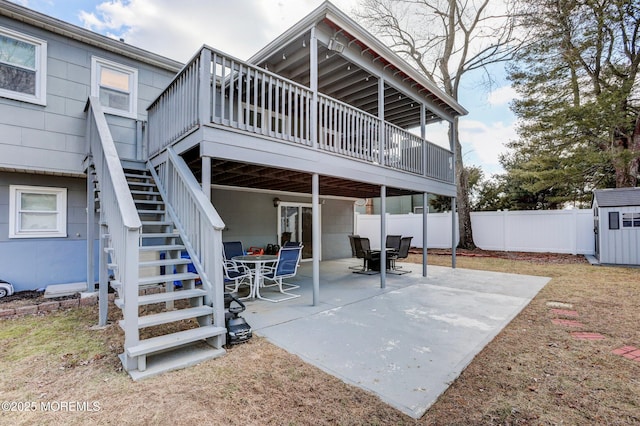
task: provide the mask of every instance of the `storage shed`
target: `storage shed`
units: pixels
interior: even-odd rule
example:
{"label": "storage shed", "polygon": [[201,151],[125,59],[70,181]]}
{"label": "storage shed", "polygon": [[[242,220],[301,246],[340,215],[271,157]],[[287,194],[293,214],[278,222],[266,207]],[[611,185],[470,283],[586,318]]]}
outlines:
{"label": "storage shed", "polygon": [[601,264],[630,265],[640,265],[640,188],[621,188],[611,189],[595,190],[592,205],[594,216],[595,248],[595,256]]}

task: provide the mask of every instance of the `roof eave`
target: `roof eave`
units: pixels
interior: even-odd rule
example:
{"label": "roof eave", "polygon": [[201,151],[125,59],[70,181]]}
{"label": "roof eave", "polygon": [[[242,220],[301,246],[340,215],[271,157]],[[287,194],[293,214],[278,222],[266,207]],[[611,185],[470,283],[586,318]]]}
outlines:
{"label": "roof eave", "polygon": [[415,81],[448,105],[460,116],[467,115],[468,111],[453,98],[444,92],[417,70],[411,66],[388,47],[355,22],[347,15],[330,2],[326,1],[300,21],[271,42],[248,60],[250,63],[257,64],[265,60],[289,41],[308,30],[325,19],[329,20],[363,42],[392,65]]}

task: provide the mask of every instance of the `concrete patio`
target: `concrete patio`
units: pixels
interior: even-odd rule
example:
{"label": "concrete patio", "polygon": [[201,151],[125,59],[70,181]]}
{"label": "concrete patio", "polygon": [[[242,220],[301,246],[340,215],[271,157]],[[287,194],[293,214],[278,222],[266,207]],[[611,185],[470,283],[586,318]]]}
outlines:
{"label": "concrete patio", "polygon": [[[491,341],[531,300],[548,282],[550,278],[430,266],[426,278],[421,275],[422,265],[402,264],[403,268],[412,272],[405,275],[387,275],[386,288],[381,290],[379,275],[355,275],[348,267],[358,264],[354,259],[321,262],[320,304],[312,307],[312,276],[310,263],[302,264],[295,279],[288,280],[302,287],[291,292],[302,294],[301,298],[275,303],[262,300],[248,302],[244,315],[257,334],[334,376],[378,395],[382,400],[414,418],[420,418],[487,343]],[[275,296],[272,289],[264,289],[263,295]]]}

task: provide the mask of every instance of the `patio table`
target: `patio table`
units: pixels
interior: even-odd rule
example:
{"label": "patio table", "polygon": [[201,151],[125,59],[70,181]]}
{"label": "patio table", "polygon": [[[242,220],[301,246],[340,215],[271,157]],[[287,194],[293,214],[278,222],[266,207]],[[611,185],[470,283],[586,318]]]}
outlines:
{"label": "patio table", "polygon": [[278,257],[277,255],[245,255],[241,256],[233,256],[232,261],[247,265],[253,265],[254,275],[254,284],[251,288],[249,298],[267,299],[260,296],[259,288],[263,286],[262,269],[265,264],[277,261]]}

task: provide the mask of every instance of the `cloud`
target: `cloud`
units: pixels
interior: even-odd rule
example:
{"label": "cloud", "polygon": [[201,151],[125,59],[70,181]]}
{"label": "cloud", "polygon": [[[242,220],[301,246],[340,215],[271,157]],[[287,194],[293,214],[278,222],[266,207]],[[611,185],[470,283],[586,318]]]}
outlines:
{"label": "cloud", "polygon": [[492,91],[488,96],[488,101],[490,105],[495,106],[504,105],[508,105],[511,101],[517,97],[516,91],[510,86],[504,86]]}
{"label": "cloud", "polygon": [[463,146],[463,150],[464,160],[468,157],[471,162],[475,163],[474,159],[480,162],[485,172],[494,173],[501,171],[501,167],[499,161],[499,156],[506,151],[506,143],[517,138],[515,123],[494,122],[486,123],[475,120],[469,120],[461,119],[459,122],[459,129],[460,139]]}
{"label": "cloud", "polygon": [[185,62],[204,44],[206,44],[240,59],[246,59],[321,4],[321,0],[287,0],[273,1],[247,0],[234,2],[215,0],[204,2],[200,0],[182,0],[179,5],[173,0],[110,0],[99,3],[94,10],[83,10],[77,16],[85,27],[104,34],[108,33],[116,38],[124,38],[127,43]]}

